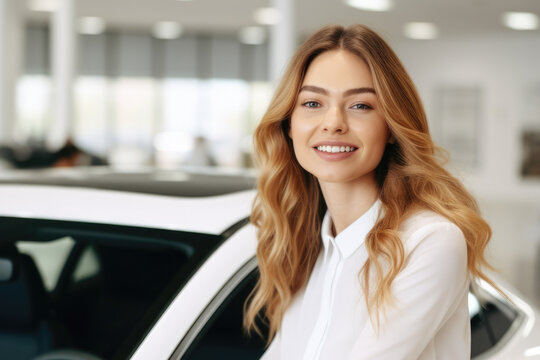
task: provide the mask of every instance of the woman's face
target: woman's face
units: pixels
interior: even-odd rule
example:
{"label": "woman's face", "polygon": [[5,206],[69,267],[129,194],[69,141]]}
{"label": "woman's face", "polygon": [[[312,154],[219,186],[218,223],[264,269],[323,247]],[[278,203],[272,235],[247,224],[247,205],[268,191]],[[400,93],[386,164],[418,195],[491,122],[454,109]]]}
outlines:
{"label": "woman's face", "polygon": [[389,136],[389,130],[381,113],[369,68],[362,59],[347,51],[341,50],[323,52],[315,58],[308,68],[292,113],[289,135],[292,139],[295,155],[301,166],[316,177],[322,182],[339,182],[343,183],[362,182],[375,185],[374,171],[381,159]]}

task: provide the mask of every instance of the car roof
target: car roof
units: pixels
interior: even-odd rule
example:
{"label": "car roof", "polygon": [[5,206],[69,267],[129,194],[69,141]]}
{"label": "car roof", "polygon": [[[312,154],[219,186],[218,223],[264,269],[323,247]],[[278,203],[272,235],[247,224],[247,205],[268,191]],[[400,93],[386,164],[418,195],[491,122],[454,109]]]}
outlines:
{"label": "car roof", "polygon": [[0,216],[9,217],[45,219],[123,225],[174,230],[220,235],[232,226],[244,220],[249,216],[254,196],[255,177],[250,172],[195,169],[184,169],[180,171],[145,170],[129,171],[120,171],[108,169],[70,169],[61,171],[55,170],[3,172],[0,176]]}
{"label": "car roof", "polygon": [[254,170],[195,167],[186,167],[174,170],[156,169],[151,167],[141,168],[123,168],[117,169],[109,167],[76,167],[74,168],[54,168],[34,170],[9,170],[0,172],[0,184],[17,184],[44,185],[68,187],[77,187],[124,191],[135,193],[184,197],[196,197],[221,195],[255,188],[256,175]]}

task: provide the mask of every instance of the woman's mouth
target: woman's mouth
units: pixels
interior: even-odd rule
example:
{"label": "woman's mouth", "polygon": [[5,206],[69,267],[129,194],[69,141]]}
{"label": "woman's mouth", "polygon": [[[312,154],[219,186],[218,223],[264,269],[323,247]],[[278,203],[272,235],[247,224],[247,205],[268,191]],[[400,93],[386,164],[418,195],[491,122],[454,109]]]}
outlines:
{"label": "woman's mouth", "polygon": [[351,152],[356,150],[358,148],[347,146],[326,145],[322,145],[316,147],[317,150],[322,152],[329,153],[346,153]]}
{"label": "woman's mouth", "polygon": [[333,162],[347,159],[354,156],[354,155],[358,149],[357,147],[351,146],[351,144],[340,144],[322,145],[318,145],[313,147],[314,150],[317,155],[324,160]]}

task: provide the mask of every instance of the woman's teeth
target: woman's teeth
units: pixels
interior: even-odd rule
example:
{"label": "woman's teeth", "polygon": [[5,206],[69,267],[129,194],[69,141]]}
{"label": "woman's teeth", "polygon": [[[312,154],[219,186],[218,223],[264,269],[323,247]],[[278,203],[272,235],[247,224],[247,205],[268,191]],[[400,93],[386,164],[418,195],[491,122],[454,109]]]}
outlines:
{"label": "woman's teeth", "polygon": [[350,152],[356,150],[356,148],[355,147],[343,146],[326,146],[322,145],[324,146],[319,146],[318,145],[317,150],[324,152],[333,153],[346,152]]}

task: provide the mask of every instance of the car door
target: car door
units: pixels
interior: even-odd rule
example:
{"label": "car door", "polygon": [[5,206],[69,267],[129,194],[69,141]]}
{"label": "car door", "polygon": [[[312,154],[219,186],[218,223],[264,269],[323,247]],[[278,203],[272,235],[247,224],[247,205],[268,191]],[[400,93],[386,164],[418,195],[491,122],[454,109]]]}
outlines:
{"label": "car door", "polygon": [[[187,335],[179,344],[170,359],[198,360],[223,359],[250,360],[260,358],[264,352],[265,346],[265,340],[256,334],[247,335],[243,328],[243,314],[244,304],[248,296],[255,286],[258,276],[256,259],[252,258],[239,269],[220,290],[214,299],[210,302]],[[262,323],[263,337],[266,337],[267,329]]]}
{"label": "car door", "polygon": [[181,358],[212,318],[212,314],[226,301],[229,295],[246,276],[249,272],[257,267],[254,258],[256,250],[256,231],[252,224],[246,224],[236,231],[214,251],[189,280],[163,313],[133,354],[130,359],[135,360]]}

